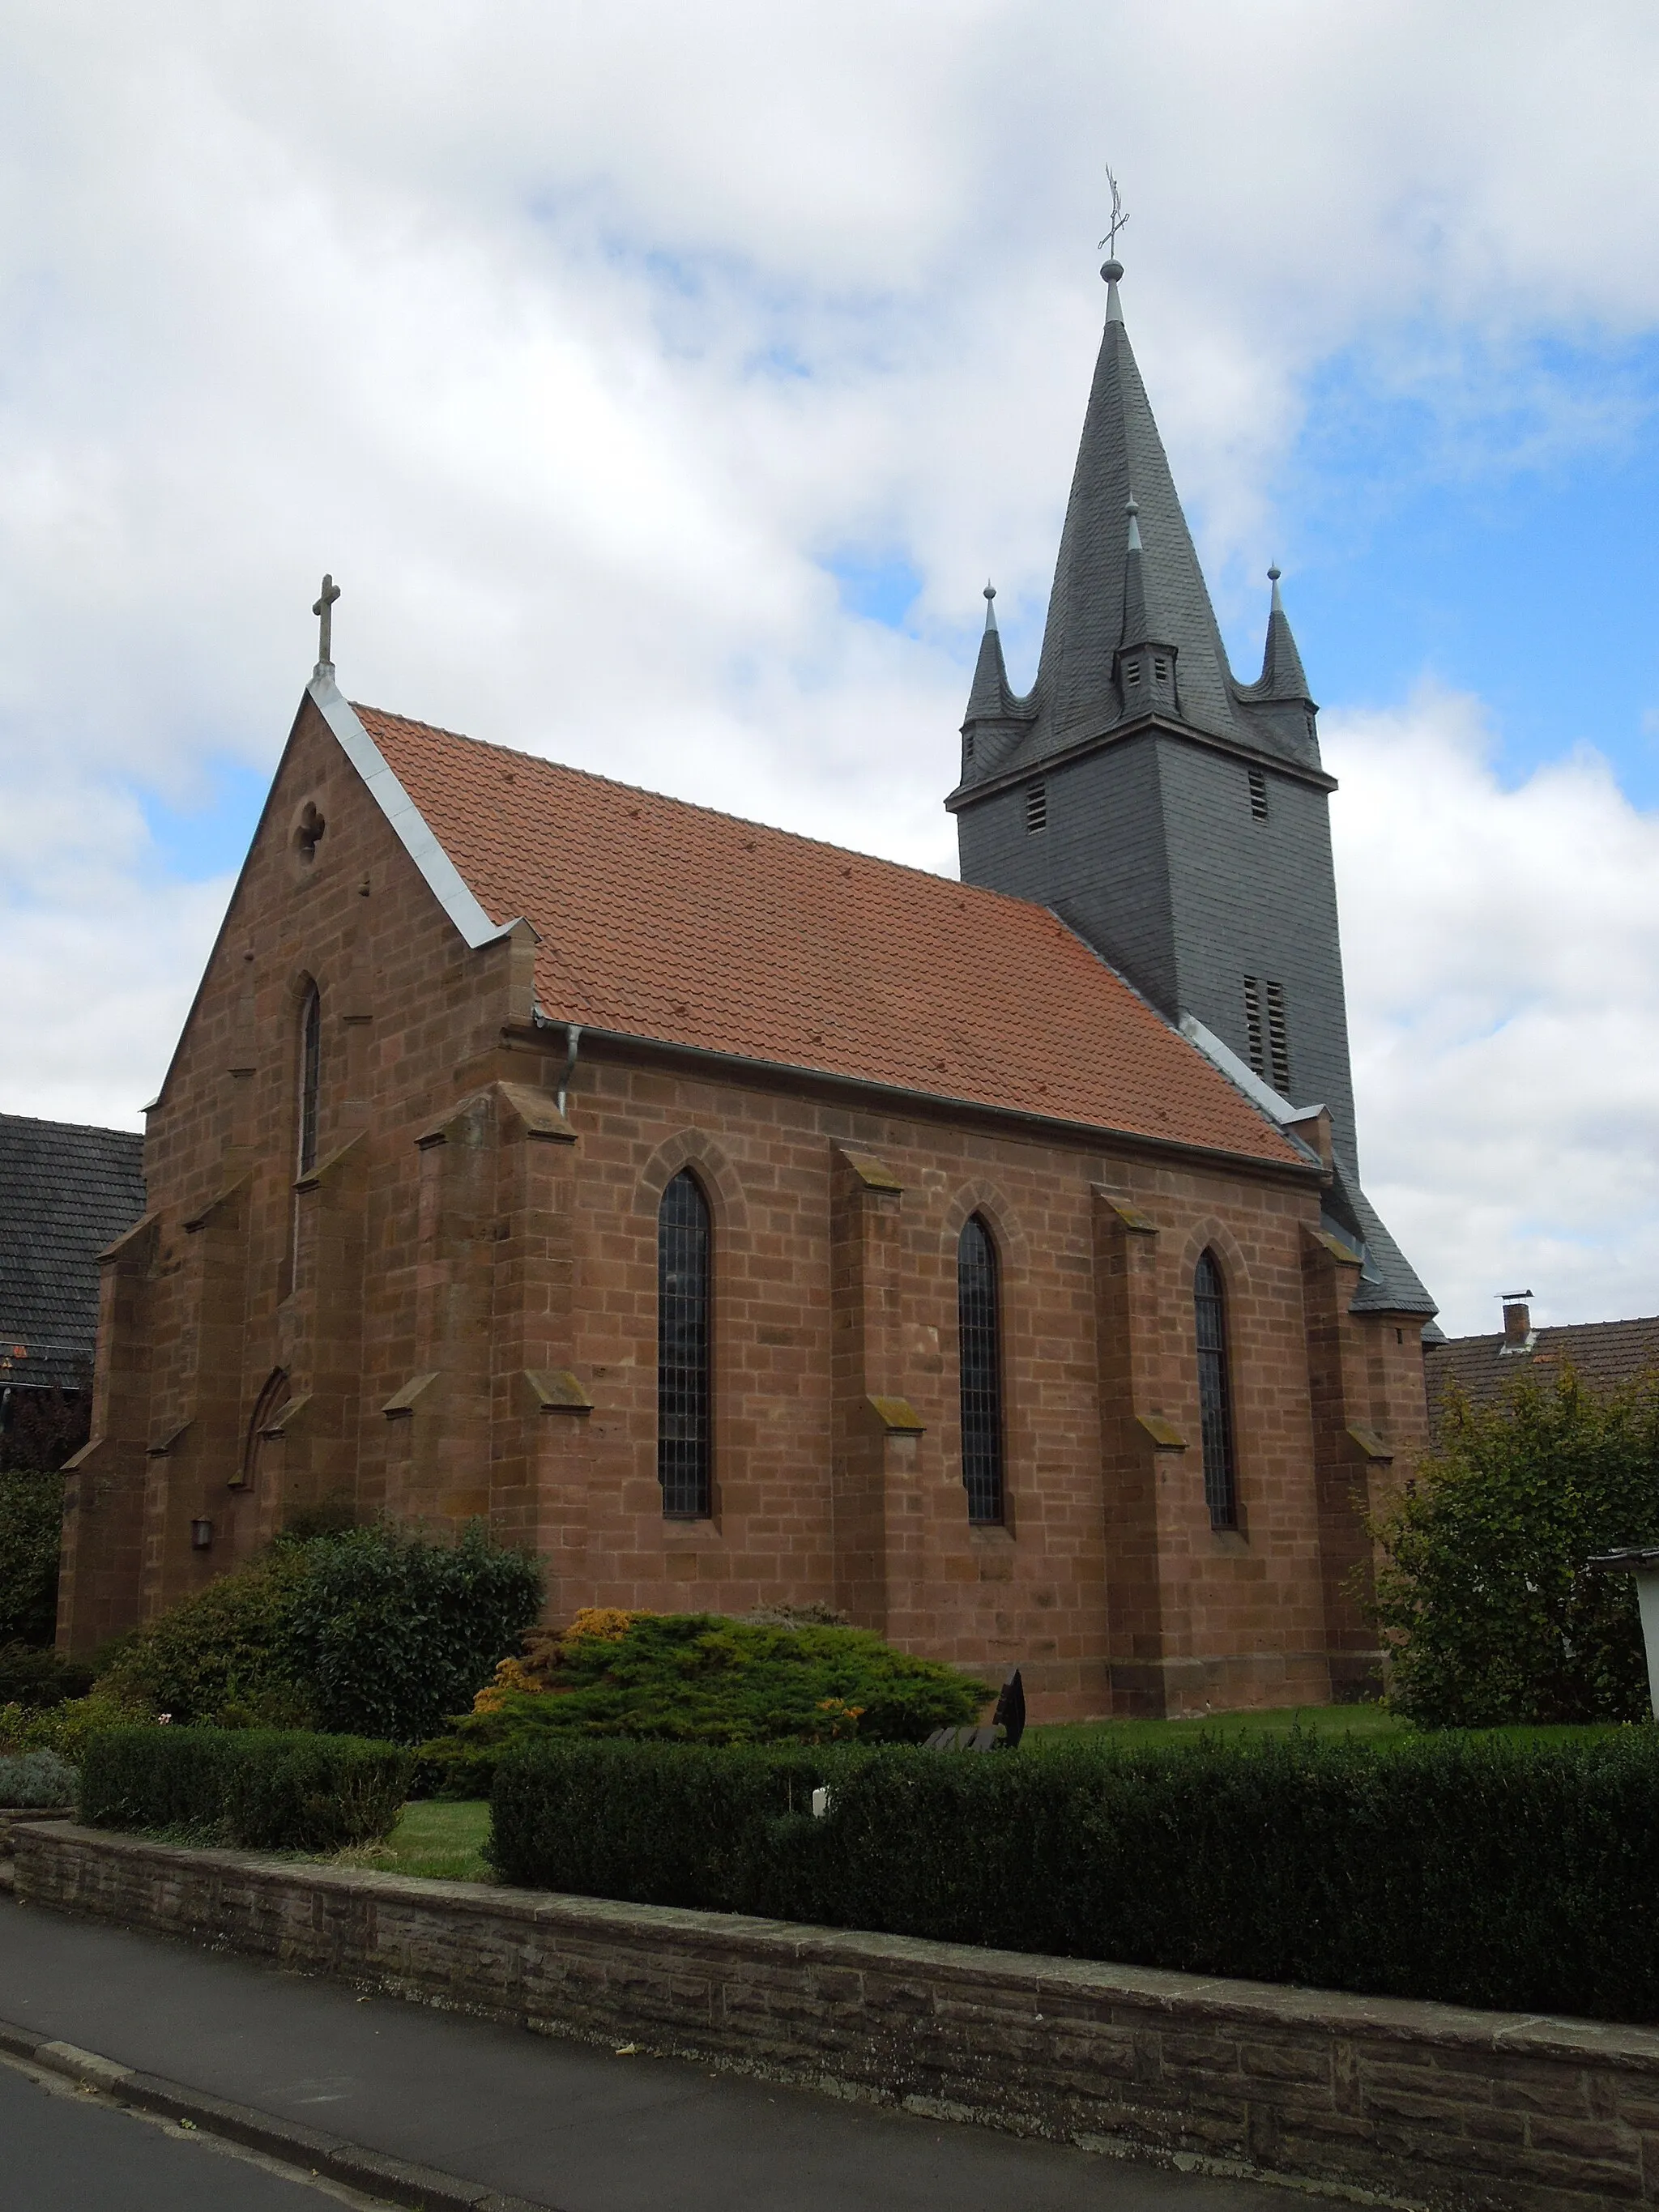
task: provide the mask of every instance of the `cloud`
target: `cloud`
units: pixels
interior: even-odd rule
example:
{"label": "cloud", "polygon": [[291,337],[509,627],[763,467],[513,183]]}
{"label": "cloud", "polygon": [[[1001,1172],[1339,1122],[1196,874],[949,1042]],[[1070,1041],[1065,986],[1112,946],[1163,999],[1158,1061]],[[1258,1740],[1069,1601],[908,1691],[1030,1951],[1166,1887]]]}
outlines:
{"label": "cloud", "polygon": [[[336,653],[353,695],[793,827],[948,869],[947,787],[988,569],[1018,681],[1030,673],[1103,302],[1092,270],[1110,157],[1128,197],[1127,309],[1225,623],[1260,622],[1260,568],[1287,544],[1276,483],[1325,365],[1352,362],[1350,417],[1401,392],[1445,426],[1431,455],[1516,468],[1635,434],[1640,397],[1575,385],[1560,349],[1612,349],[1659,323],[1659,173],[1645,151],[1659,79],[1659,20],[1644,6],[1511,1],[1504,24],[1417,0],[1195,0],[1178,9],[1073,0],[920,5],[499,0],[485,12],[409,0],[231,9],[185,0],[136,11],[62,0],[0,24],[0,918],[14,959],[1,1106],[125,1121],[159,1083],[227,886],[169,875],[134,792],[185,817],[228,768],[270,770],[313,657],[309,605],[325,566],[343,580]],[[1647,836],[1601,769],[1576,762],[1513,794],[1494,784],[1467,706],[1425,698],[1391,723],[1324,718],[1368,804],[1343,801],[1346,939],[1370,1175],[1397,1196],[1395,1229],[1443,1292],[1535,1229],[1561,1291],[1601,1312],[1651,1299],[1604,1172],[1608,1139],[1637,1176],[1644,1092],[1606,997],[1613,944],[1639,1006],[1645,942],[1604,892]],[[1553,870],[1538,984],[1528,928],[1455,903],[1477,875],[1513,906],[1566,796],[1616,839],[1618,864]],[[916,580],[896,629],[837,580],[882,572]],[[1500,1077],[1549,1137],[1492,1136]],[[1589,964],[1608,1066],[1560,968]],[[1434,759],[1446,772],[1431,796],[1383,770]]]}
{"label": "cloud", "polygon": [[1342,783],[1333,811],[1364,1173],[1376,1203],[1443,1305],[1443,1325],[1455,1334],[1495,1327],[1495,1294],[1528,1284],[1544,1321],[1587,1320],[1659,1311],[1659,820],[1632,807],[1597,754],[1584,749],[1507,788],[1493,770],[1494,737],[1476,701],[1427,689],[1395,713],[1322,716],[1324,757]]}

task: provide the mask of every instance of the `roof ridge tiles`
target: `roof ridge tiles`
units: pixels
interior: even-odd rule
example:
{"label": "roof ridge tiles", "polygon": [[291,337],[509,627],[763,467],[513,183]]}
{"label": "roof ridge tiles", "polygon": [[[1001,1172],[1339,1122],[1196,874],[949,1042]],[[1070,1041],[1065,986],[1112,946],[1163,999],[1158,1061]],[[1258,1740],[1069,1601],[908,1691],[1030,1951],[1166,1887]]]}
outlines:
{"label": "roof ridge tiles", "polygon": [[403,727],[528,763],[556,775],[571,775],[622,793],[791,843],[941,885],[974,899],[1028,907],[1036,903],[989,887],[966,884],[959,878],[825,839],[637,784],[548,756],[480,738],[351,701],[352,711],[374,723],[396,722]]}

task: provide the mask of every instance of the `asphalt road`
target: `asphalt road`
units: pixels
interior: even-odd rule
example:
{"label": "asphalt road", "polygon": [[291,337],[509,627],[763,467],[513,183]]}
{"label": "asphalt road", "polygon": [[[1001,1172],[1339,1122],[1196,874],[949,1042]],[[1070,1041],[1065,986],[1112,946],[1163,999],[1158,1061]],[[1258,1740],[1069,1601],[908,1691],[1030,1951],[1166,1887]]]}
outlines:
{"label": "asphalt road", "polygon": [[205,2136],[195,2140],[121,2111],[71,2087],[43,2085],[11,2064],[0,2063],[0,2212],[333,2212],[340,2195],[277,2173],[266,2164],[230,2152]]}
{"label": "asphalt road", "polygon": [[[1186,2174],[706,2070],[694,2063],[622,2055],[383,1998],[150,1936],[0,1901],[0,2020],[198,2089],[565,2212],[1314,2212],[1333,2201],[1251,2183]],[[64,2186],[62,2203],[112,2212],[151,2201]],[[234,2196],[166,2199],[170,2204],[255,2206],[237,2168]],[[0,2181],[0,2207],[47,2212],[59,2197],[8,2197]],[[122,2114],[84,2114],[136,2136],[149,2124]],[[103,2155],[64,2139],[63,2158]],[[319,2212],[321,2199],[296,2188],[304,2212]]]}

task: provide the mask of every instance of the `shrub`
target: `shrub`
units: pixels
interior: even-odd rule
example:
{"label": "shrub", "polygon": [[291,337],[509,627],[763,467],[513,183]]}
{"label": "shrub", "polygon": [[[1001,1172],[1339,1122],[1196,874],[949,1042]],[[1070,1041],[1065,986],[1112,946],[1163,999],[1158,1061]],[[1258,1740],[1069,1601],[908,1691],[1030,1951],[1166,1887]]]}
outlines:
{"label": "shrub", "polygon": [[1650,1377],[1606,1400],[1597,1400],[1565,1369],[1549,1383],[1525,1378],[1501,1408],[1480,1412],[1457,1401],[1446,1407],[1440,1449],[1374,1527],[1382,1558],[1376,1578],[1376,1615],[1393,1650],[1389,1704],[1422,1725],[1478,1728],[1509,1723],[1643,1719],[1649,1712],[1646,1670],[1632,1578],[1584,1571],[1588,1557],[1618,1546],[1659,1541],[1659,1382]]}
{"label": "shrub", "polygon": [[[504,1755],[494,1784],[491,1859],[507,1881],[653,1904],[697,1907],[1189,1972],[1471,2004],[1646,2021],[1659,2008],[1659,1916],[1652,1909],[1652,1838],[1659,1829],[1659,1729],[1567,1744],[1436,1736],[1382,1747],[1346,1739],[1201,1737],[1194,1745],[978,1756],[931,1754],[907,1747],[711,1748],[548,1739]],[[812,1788],[830,1789],[829,1814],[811,1817]]]}
{"label": "shrub", "polygon": [[781,1626],[708,1614],[661,1615],[599,1610],[579,1613],[569,1631],[532,1638],[527,1662],[506,1661],[471,1713],[453,1723],[447,1737],[423,1748],[431,1771],[452,1773],[448,1789],[484,1787],[504,1747],[546,1736],[614,1736],[732,1745],[788,1741],[918,1741],[937,1727],[974,1721],[988,1698],[985,1686],[951,1668],[896,1650],[872,1632],[841,1626]]}
{"label": "shrub", "polygon": [[107,1692],[171,1714],[175,1723],[290,1728],[311,1723],[327,1731],[416,1741],[465,1706],[535,1618],[542,1598],[541,1571],[527,1553],[498,1546],[477,1525],[448,1543],[381,1526],[277,1542],[263,1559],[216,1580],[130,1638],[100,1679]]}
{"label": "shrub", "polygon": [[76,1774],[73,1767],[52,1752],[42,1750],[12,1755],[0,1754],[0,1805],[15,1808],[56,1808],[73,1802],[76,1794]]}
{"label": "shrub", "polygon": [[198,1840],[258,1849],[322,1851],[380,1840],[392,1832],[407,1794],[413,1755],[396,1746],[345,1736],[262,1730],[175,1727],[118,1729],[100,1732],[87,1742],[79,1784],[81,1819],[106,1828],[169,1831]]}
{"label": "shrub", "polygon": [[0,1753],[15,1754],[40,1751],[52,1751],[72,1765],[77,1763],[88,1736],[100,1729],[134,1724],[149,1718],[144,1707],[126,1696],[112,1694],[100,1686],[83,1698],[67,1699],[53,1706],[32,1708],[13,1702],[0,1707]]}
{"label": "shrub", "polygon": [[93,1668],[84,1662],[60,1658],[54,1651],[14,1641],[0,1646],[0,1706],[14,1703],[29,1709],[46,1709],[87,1693],[93,1681]]}
{"label": "shrub", "polygon": [[0,1472],[0,1646],[16,1642],[36,1647],[51,1644],[55,1632],[59,1552],[62,1527],[64,1477],[57,1473]]}
{"label": "shrub", "polygon": [[216,1722],[232,1715],[276,1724],[300,1725],[311,1717],[306,1687],[296,1677],[284,1643],[288,1616],[307,1564],[305,1547],[279,1545],[264,1558],[213,1581],[127,1638],[99,1679],[104,1690],[171,1715],[174,1723]]}
{"label": "shrub", "polygon": [[438,1543],[382,1526],[314,1540],[302,1547],[306,1570],[285,1623],[285,1649],[295,1676],[308,1688],[319,1727],[343,1733],[370,1733],[401,1742],[417,1742],[465,1707],[537,1619],[544,1593],[541,1570],[532,1554],[495,1544],[476,1522],[453,1543]]}

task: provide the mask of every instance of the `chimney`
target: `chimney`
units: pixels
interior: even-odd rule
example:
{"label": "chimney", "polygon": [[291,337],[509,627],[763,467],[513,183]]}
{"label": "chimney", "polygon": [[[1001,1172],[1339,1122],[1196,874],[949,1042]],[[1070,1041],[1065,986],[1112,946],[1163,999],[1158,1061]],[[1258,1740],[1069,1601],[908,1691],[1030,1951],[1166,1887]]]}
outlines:
{"label": "chimney", "polygon": [[1529,1289],[1517,1292],[1503,1294],[1504,1341],[1500,1349],[1505,1354],[1522,1352],[1531,1348],[1534,1334],[1531,1324],[1528,1302],[1534,1294]]}
{"label": "chimney", "polygon": [[1331,1116],[1328,1107],[1322,1105],[1303,1109],[1282,1124],[1316,1153],[1328,1175],[1334,1169],[1334,1157]]}

